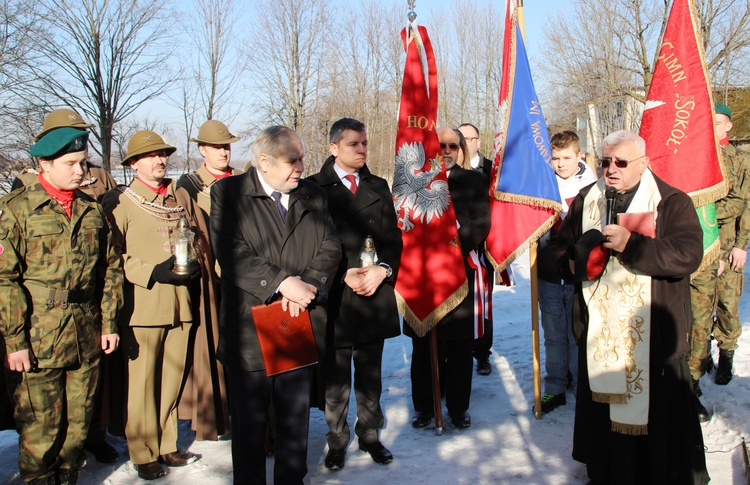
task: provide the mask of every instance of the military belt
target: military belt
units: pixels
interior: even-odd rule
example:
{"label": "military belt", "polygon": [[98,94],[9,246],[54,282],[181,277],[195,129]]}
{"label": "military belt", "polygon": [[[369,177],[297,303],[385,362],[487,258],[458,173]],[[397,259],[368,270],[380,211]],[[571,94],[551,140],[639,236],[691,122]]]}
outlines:
{"label": "military belt", "polygon": [[67,307],[70,303],[77,304],[85,303],[93,299],[95,292],[95,287],[77,290],[64,290],[40,286],[28,283],[23,284],[34,298],[46,299],[47,309],[51,309],[55,303],[60,303],[63,308]]}

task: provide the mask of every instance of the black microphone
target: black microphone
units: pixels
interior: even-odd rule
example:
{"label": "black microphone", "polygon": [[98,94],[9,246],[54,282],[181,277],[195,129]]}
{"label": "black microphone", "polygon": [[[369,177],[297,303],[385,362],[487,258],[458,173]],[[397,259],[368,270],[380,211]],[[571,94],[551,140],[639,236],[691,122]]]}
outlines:
{"label": "black microphone", "polygon": [[613,207],[617,192],[616,188],[611,186],[607,186],[605,191],[606,205],[606,225],[612,224],[614,215],[613,212]]}

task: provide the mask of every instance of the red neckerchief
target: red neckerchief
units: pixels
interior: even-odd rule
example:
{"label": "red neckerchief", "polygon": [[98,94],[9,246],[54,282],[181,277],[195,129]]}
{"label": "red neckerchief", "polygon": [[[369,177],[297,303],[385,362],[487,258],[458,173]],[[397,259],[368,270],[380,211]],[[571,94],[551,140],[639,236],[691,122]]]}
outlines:
{"label": "red neckerchief", "polygon": [[729,140],[728,135],[726,136],[720,140],[719,139],[719,143],[722,148],[728,145],[729,144]]}
{"label": "red neckerchief", "polygon": [[219,180],[232,176],[232,171],[228,166],[228,170],[219,175],[216,174],[212,172],[207,168],[205,162],[204,164],[204,168],[205,166],[207,172],[213,176],[216,180]]}
{"label": "red neckerchief", "polygon": [[168,191],[167,189],[167,185],[164,184],[162,180],[157,187],[154,187],[144,181],[138,177],[136,177],[141,183],[150,189],[158,195],[167,195]]}
{"label": "red neckerchief", "polygon": [[76,190],[65,190],[57,189],[50,184],[41,173],[38,176],[38,180],[44,189],[64,210],[69,219],[72,217],[72,205]]}

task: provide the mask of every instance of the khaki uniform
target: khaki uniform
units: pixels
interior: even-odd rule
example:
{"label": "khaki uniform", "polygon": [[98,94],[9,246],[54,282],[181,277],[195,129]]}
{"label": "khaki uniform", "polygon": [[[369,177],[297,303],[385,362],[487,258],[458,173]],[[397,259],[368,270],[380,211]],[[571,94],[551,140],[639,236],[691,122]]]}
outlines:
{"label": "khaki uniform", "polygon": [[744,267],[737,271],[731,269],[729,263],[729,255],[733,247],[746,250],[750,239],[750,213],[748,213],[750,197],[750,156],[738,152],[734,146],[728,144],[723,150],[723,158],[729,184],[729,192],[725,197],[716,202],[717,215],[721,248],[721,257],[726,263],[725,270],[718,279],[717,288],[717,320],[714,329],[714,335],[721,350],[735,350],[742,329],[739,317],[739,303],[742,293],[744,278]]}
{"label": "khaki uniform", "polygon": [[[179,418],[191,420],[191,427],[196,433],[196,440],[217,440],[219,436],[229,432],[229,412],[225,370],[216,358],[218,338],[219,290],[218,277],[220,269],[209,249],[207,256],[206,268],[214,268],[215,274],[203,273],[201,298],[201,326],[196,330],[192,347],[193,351],[188,361],[188,370],[179,405]],[[197,237],[203,238],[206,247],[210,247],[208,231],[210,211],[210,189],[218,180],[203,165],[196,171],[184,175],[177,181],[177,186],[185,191],[200,209],[205,223]],[[232,175],[242,174],[242,170],[232,169]]]}
{"label": "khaki uniform", "polygon": [[101,355],[101,335],[116,333],[117,314],[123,302],[123,281],[122,262],[112,243],[111,233],[101,207],[93,199],[79,191],[73,201],[71,218],[37,183],[12,192],[0,200],[0,329],[7,354],[30,348],[37,360],[36,370],[26,373],[11,373],[9,379],[15,387],[15,418],[20,436],[19,470],[22,479],[26,481],[54,475],[56,468],[73,468],[77,466],[91,417]]}
{"label": "khaki uniform", "polygon": [[[184,175],[177,181],[177,186],[185,189],[193,200],[196,201],[204,215],[207,223],[209,219],[211,198],[210,197],[210,189],[212,185],[218,181],[206,168],[205,164],[197,170]],[[238,169],[232,169],[232,175],[238,175],[244,172]]]}
{"label": "khaki uniform", "polygon": [[716,307],[717,293],[716,288],[719,263],[715,262],[692,276],[690,283],[691,306],[692,314],[691,346],[689,358],[689,366],[692,378],[695,382],[700,379],[704,373],[704,364],[709,357],[709,348],[714,319],[714,314]]}
{"label": "khaki uniform", "polygon": [[[86,177],[81,184],[79,189],[99,202],[104,194],[118,185],[111,175],[101,167],[88,162],[87,163],[88,172]],[[12,185],[12,189],[16,189],[24,186],[31,185],[38,182],[38,171],[28,168],[18,174],[14,180]]]}
{"label": "khaki uniform", "polygon": [[125,278],[125,304],[120,321],[122,332],[122,348],[126,362],[127,384],[127,412],[125,430],[131,461],[137,465],[157,461],[158,456],[177,451],[177,402],[183,377],[191,325],[193,317],[190,283],[178,286],[153,282],[151,276],[155,265],[170,257],[170,234],[175,230],[180,215],[195,211],[194,207],[187,208],[178,206],[175,183],[167,179],[168,195],[158,195],[136,178],[129,187],[121,186],[105,195],[102,204],[113,225],[116,245],[123,255]]}

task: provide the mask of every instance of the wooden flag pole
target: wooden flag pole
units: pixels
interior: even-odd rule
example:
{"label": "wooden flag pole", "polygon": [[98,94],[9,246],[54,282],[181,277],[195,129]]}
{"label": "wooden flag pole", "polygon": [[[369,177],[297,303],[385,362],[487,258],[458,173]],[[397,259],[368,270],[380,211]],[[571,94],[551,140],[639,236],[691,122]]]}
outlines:
{"label": "wooden flag pole", "polygon": [[436,431],[437,435],[442,435],[443,429],[442,406],[441,392],[438,359],[437,327],[435,326],[429,331],[430,347],[430,354],[433,389],[433,399],[435,419]]}
{"label": "wooden flag pole", "polygon": [[542,415],[541,396],[540,345],[538,302],[538,285],[537,262],[537,242],[532,242],[529,248],[530,275],[531,297],[532,346],[533,372],[534,398],[534,414],[537,419],[541,419]]}

